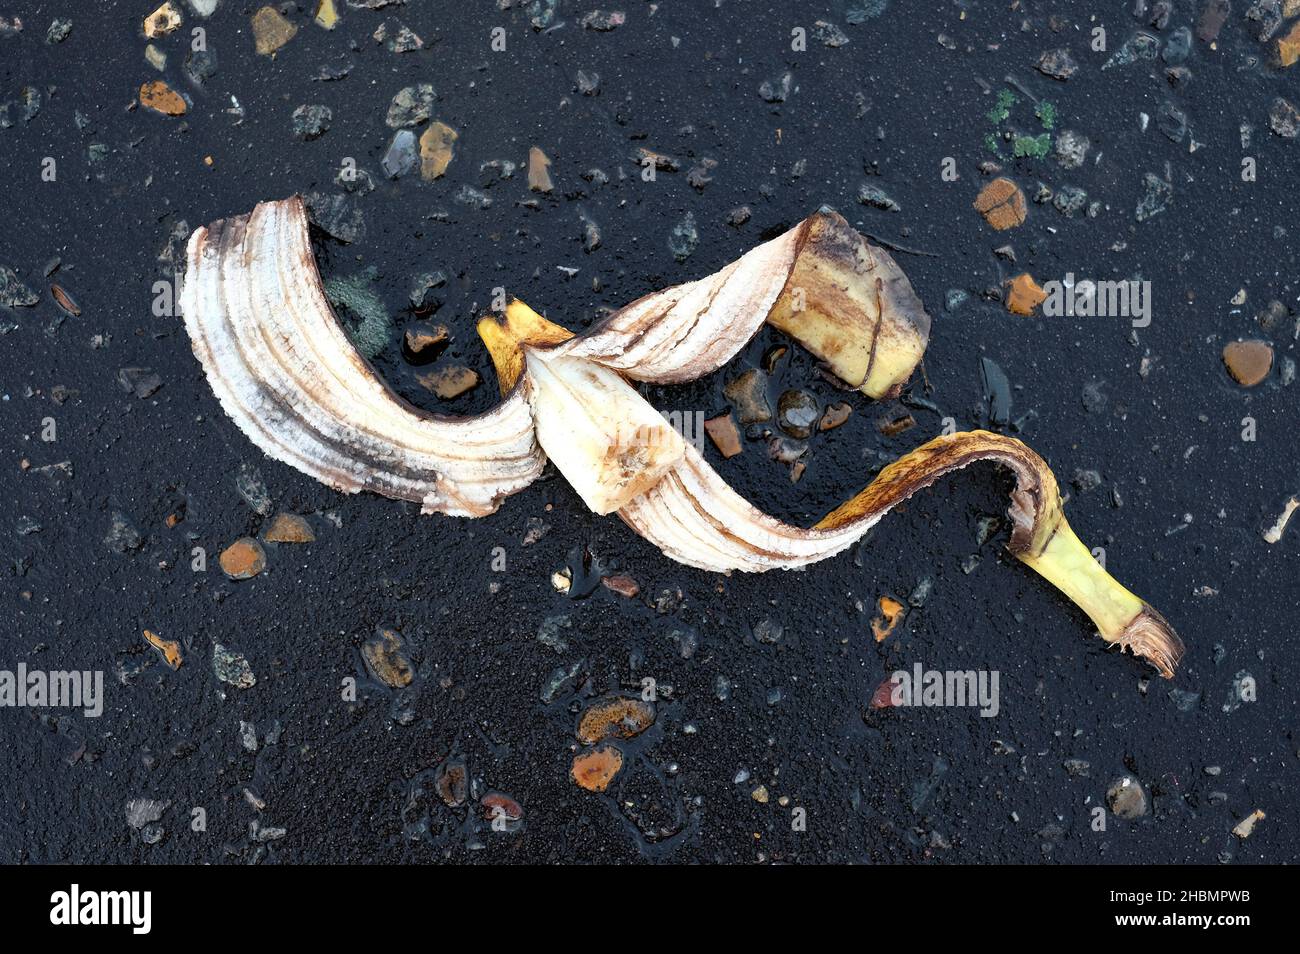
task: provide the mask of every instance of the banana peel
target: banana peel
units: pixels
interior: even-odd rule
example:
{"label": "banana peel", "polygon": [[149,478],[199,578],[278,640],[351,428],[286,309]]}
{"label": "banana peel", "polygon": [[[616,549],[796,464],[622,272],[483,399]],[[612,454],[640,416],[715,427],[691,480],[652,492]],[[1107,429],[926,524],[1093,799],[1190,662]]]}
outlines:
{"label": "banana peel", "polygon": [[875,398],[896,395],[917,365],[928,341],[930,320],[899,266],[830,210],[822,210],[710,276],[643,297],[579,336],[513,300],[501,318],[484,318],[477,327],[496,368],[503,401],[488,413],[465,419],[429,414],[400,401],[352,346],[326,299],[311,251],[305,206],[297,195],[197,230],[190,239],[182,308],[192,346],[225,412],[267,453],[344,492],[365,490],[422,503],[422,511],[480,517],[538,477],[548,457],[595,513],[614,513],[674,560],[712,571],[792,569],[823,560],[851,546],[895,506],[951,471],[987,459],[1012,470],[1010,551],[1087,613],[1106,642],[1130,649],[1170,678],[1184,649],[1165,619],[1111,577],[1069,528],[1056,482],[1044,460],[1016,439],[980,430],[940,436],[890,464],[866,488],[810,529],[789,525],[763,513],[734,491],[628,381],[667,383],[691,380],[725,365],[766,322],[798,341],[848,384]]}
{"label": "banana peel", "polygon": [[[598,422],[590,407],[617,408],[599,448],[620,448],[620,421],[665,420],[621,378],[612,375],[577,383],[567,395],[551,383],[547,349],[570,339],[566,331],[515,300],[502,323],[486,318],[479,326],[499,374],[525,365],[535,386],[530,396],[542,449],[596,513],[617,512],[629,526],[675,560],[712,571],[794,569],[829,557],[855,543],[890,510],[948,473],[985,460],[1010,468],[1016,479],[1009,508],[1012,530],[1007,550],[1054,585],[1091,618],[1103,639],[1146,659],[1171,679],[1184,648],[1167,620],[1108,574],[1074,533],[1065,518],[1057,481],[1045,461],[1019,440],[982,430],[939,436],[887,466],[869,486],[807,530],[773,519],[738,496],[691,446],[674,443],[653,464],[654,479],[630,485],[617,467],[608,479],[608,452],[591,452],[585,430]],[[609,485],[604,491],[592,485],[603,481]]]}

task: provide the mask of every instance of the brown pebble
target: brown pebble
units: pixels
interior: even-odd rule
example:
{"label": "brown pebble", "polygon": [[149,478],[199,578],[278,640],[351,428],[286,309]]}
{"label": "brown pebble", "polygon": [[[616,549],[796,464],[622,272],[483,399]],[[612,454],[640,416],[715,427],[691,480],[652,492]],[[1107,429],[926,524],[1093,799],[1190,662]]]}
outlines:
{"label": "brown pebble", "polygon": [[770,349],[764,354],[762,363],[765,371],[769,374],[774,374],[782,360],[788,352],[789,349],[783,345],[778,345]]}
{"label": "brown pebble", "polygon": [[182,16],[170,0],[159,7],[144,20],[143,29],[145,36],[152,39],[160,37],[175,31],[182,23]]}
{"label": "brown pebble", "polygon": [[256,52],[261,55],[271,55],[286,44],[297,33],[298,27],[288,20],[273,7],[266,5],[257,10],[251,19],[251,28],[254,36]]}
{"label": "brown pebble", "polygon": [[154,80],[143,84],[140,88],[139,97],[141,104],[150,109],[169,116],[176,116],[183,115],[188,108],[183,97],[172,89],[168,84],[161,80]]}
{"label": "brown pebble", "polygon": [[581,717],[577,734],[580,741],[591,744],[610,738],[628,739],[640,734],[655,722],[655,711],[652,705],[638,699],[614,698],[593,704]]}
{"label": "brown pebble", "polygon": [[1246,387],[1256,386],[1268,376],[1272,366],[1274,354],[1272,345],[1267,341],[1252,339],[1241,341],[1231,342],[1224,347],[1222,359],[1230,374],[1238,383]]}
{"label": "brown pebble", "polygon": [[818,424],[818,430],[827,431],[843,425],[852,414],[852,406],[846,402],[838,402],[827,407]]}
{"label": "brown pebble", "polygon": [[999,177],[986,185],[977,196],[974,206],[994,229],[1001,231],[1020,225],[1024,222],[1026,214],[1026,205],[1024,193],[1015,182],[1004,177]]}
{"label": "brown pebble", "polygon": [[739,433],[732,414],[728,413],[706,420],[704,424],[705,429],[711,439],[724,458],[730,458],[740,454],[743,450]]}
{"label": "brown pebble", "polygon": [[78,317],[81,313],[81,308],[73,298],[69,295],[67,291],[57,284],[52,284],[50,290],[55,301],[62,310],[71,317]]}
{"label": "brown pebble", "polygon": [[462,366],[451,366],[417,376],[423,386],[432,391],[440,398],[447,400],[454,399],[478,386],[480,379],[476,371]]}
{"label": "brown pebble", "polygon": [[738,414],[740,423],[747,424],[758,423],[770,420],[772,416],[772,410],[766,394],[767,376],[759,369],[749,369],[725,385],[723,391],[724,395],[733,406]]}
{"label": "brown pebble", "polygon": [[1300,20],[1296,20],[1288,33],[1276,41],[1275,56],[1279,66],[1285,68],[1294,65],[1300,58]]}
{"label": "brown pebble", "polygon": [[897,677],[890,675],[875,690],[869,703],[870,708],[875,709],[890,708],[894,706],[894,693],[898,684]]}
{"label": "brown pebble", "polygon": [[608,589],[625,598],[635,598],[639,593],[640,586],[634,578],[626,574],[618,574],[602,577],[601,582]]}
{"label": "brown pebble", "polygon": [[908,413],[897,418],[884,420],[877,422],[877,428],[884,436],[893,437],[915,426],[916,422],[913,416]]}
{"label": "brown pebble", "polygon": [[421,321],[412,323],[405,329],[404,340],[405,348],[409,356],[423,363],[436,356],[450,340],[450,334],[445,325],[435,325]]}
{"label": "brown pebble", "polygon": [[265,551],[255,538],[244,537],[237,540],[223,551],[219,557],[219,563],[224,573],[233,580],[242,580],[251,578],[263,571],[266,565]]}
{"label": "brown pebble", "polygon": [[363,659],[372,676],[391,688],[402,688],[413,682],[414,668],[407,656],[403,639],[395,630],[381,627],[372,638],[366,641],[361,648]]}
{"label": "brown pebble", "polygon": [[454,156],[455,144],[459,137],[458,131],[440,121],[434,121],[420,137],[419,144],[421,159],[421,176],[426,180],[431,181],[444,175]]}
{"label": "brown pebble", "polygon": [[145,628],[143,635],[146,640],[153,648],[157,650],[168,666],[173,670],[179,669],[182,664],[182,654],[178,641],[165,639]]}
{"label": "brown pebble", "polygon": [[553,192],[553,184],[549,172],[551,161],[538,146],[532,146],[529,152],[528,180],[530,190],[545,193]]}
{"label": "brown pebble", "polygon": [[1006,283],[1008,287],[1006,299],[1006,309],[1015,314],[1026,316],[1032,315],[1035,308],[1047,298],[1047,294],[1028,273],[1023,273]]}
{"label": "brown pebble", "polygon": [[266,541],[276,543],[307,543],[312,542],[316,539],[313,531],[307,520],[300,515],[287,513],[279,513],[273,519],[270,525],[263,535]]}
{"label": "brown pebble", "polygon": [[486,793],[479,802],[483,808],[485,817],[488,821],[496,823],[505,823],[504,827],[510,827],[511,824],[522,820],[524,813],[522,806],[514,799],[507,795],[496,792]]}
{"label": "brown pebble", "polygon": [[816,399],[807,392],[797,389],[789,389],[782,393],[778,401],[778,423],[787,434],[800,439],[809,437],[821,416],[821,409]]}
{"label": "brown pebble", "polygon": [[439,796],[448,807],[456,808],[464,805],[468,795],[468,776],[467,765],[463,759],[453,758],[443,762],[435,772],[434,785]]}
{"label": "brown pebble", "polygon": [[623,766],[623,754],[614,744],[605,743],[592,750],[574,756],[571,772],[574,781],[583,789],[594,792],[604,792]]}
{"label": "brown pebble", "polygon": [[878,599],[879,614],[870,622],[874,638],[877,643],[884,641],[893,631],[905,612],[904,604],[891,597],[882,595]]}

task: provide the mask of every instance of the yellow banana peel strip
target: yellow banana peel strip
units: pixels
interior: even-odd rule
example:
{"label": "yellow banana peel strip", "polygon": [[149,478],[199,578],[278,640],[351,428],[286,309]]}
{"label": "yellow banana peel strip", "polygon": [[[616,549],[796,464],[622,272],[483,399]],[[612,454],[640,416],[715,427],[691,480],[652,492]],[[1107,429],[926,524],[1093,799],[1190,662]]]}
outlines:
{"label": "yellow banana peel strip", "polygon": [[1012,527],[1009,552],[1054,584],[1092,619],[1103,639],[1150,661],[1165,677],[1171,678],[1184,649],[1178,636],[1161,615],[1111,577],[1067,525],[1055,479],[1044,461],[1019,440],[979,430],[937,437],[887,466],[869,486],[808,530],[793,526],[764,514],[735,493],[693,448],[686,446],[683,461],[650,490],[631,501],[618,512],[628,525],[680,562],[715,571],[738,570],[753,572],[801,567],[839,553],[857,541],[889,511],[945,474],[980,461],[992,461],[1011,469],[1016,479],[1009,510]]}
{"label": "yellow banana peel strip", "polygon": [[1018,440],[981,430],[938,437],[891,464],[870,485],[809,530],[764,515],[733,490],[625,379],[662,383],[691,380],[725,365],[766,321],[800,342],[842,379],[873,398],[897,394],[920,360],[928,339],[929,319],[901,269],[833,212],[822,210],[713,275],[641,298],[583,335],[575,335],[514,300],[502,319],[484,318],[478,328],[496,367],[504,402],[489,413],[468,418],[441,417],[410,407],[386,387],[350,342],[325,298],[311,250],[305,208],[294,196],[197,230],[191,238],[182,306],[193,348],[228,416],[267,453],[342,491],[368,490],[421,503],[423,511],[480,517],[537,477],[548,456],[594,512],[617,514],[674,560],[711,571],[793,569],[830,557],[858,541],[886,512],[946,473],[987,459],[1009,468],[1017,478],[1011,501],[1011,552],[1057,587],[1089,615],[1106,641],[1132,650],[1170,678],[1183,646],[1165,619],[1109,576],[1064,520],[1057,483],[1044,461]]}

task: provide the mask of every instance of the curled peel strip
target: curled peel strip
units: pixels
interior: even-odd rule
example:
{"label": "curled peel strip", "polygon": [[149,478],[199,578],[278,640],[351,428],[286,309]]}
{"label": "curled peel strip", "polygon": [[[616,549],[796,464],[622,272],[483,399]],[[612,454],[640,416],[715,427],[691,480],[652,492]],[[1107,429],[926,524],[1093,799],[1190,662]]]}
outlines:
{"label": "curled peel strip", "polygon": [[897,393],[919,362],[928,339],[929,319],[898,264],[831,212],[823,210],[711,276],[641,298],[579,337],[514,300],[502,319],[485,318],[478,329],[493,358],[504,399],[492,412],[467,419],[438,417],[415,409],[393,394],[352,346],[325,298],[311,250],[306,213],[299,197],[260,204],[251,214],[218,222],[192,235],[182,305],[194,350],[227,414],[267,453],[342,491],[368,490],[421,503],[423,511],[480,517],[536,478],[548,456],[593,511],[618,516],[674,560],[711,571],[793,569],[833,556],[859,539],[891,509],[945,474],[986,459],[1013,471],[1011,552],[1087,612],[1107,642],[1131,649],[1170,678],[1184,649],[1163,617],[1108,575],[1066,523],[1056,482],[1045,461],[1016,439],[981,431],[940,436],[890,464],[868,487],[808,530],[769,517],[740,497],[625,379],[667,383],[691,380],[725,365],[766,321],[785,332],[825,362],[838,377],[875,398]]}
{"label": "curled peel strip", "polygon": [[423,511],[478,517],[496,510],[501,498],[524,488],[539,475],[546,461],[535,440],[530,409],[520,388],[489,413],[471,418],[440,417],[412,407],[395,395],[351,344],[328,303],[312,253],[305,207],[299,198],[261,203],[248,215],[222,220],[195,231],[189,240],[182,309],[194,351],[227,415],[267,454],[345,493],[365,490],[421,503]]}

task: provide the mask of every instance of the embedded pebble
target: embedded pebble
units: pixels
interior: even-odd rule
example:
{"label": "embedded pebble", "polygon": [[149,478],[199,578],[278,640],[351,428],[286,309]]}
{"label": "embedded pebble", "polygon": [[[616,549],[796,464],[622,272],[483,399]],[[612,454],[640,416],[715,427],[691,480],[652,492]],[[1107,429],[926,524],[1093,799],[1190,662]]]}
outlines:
{"label": "embedded pebble", "polygon": [[428,82],[404,88],[395,95],[388,108],[385,122],[390,128],[397,129],[417,126],[431,118],[436,98],[434,87]]}
{"label": "embedded pebble", "polygon": [[1274,356],[1273,346],[1265,340],[1253,339],[1228,343],[1223,349],[1222,360],[1230,375],[1240,384],[1245,387],[1253,387],[1261,383],[1268,375],[1272,368]]}
{"label": "embedded pebble", "polygon": [[641,734],[655,722],[655,709],[653,705],[639,699],[618,697],[594,703],[582,714],[577,731],[577,738],[585,744],[593,744],[609,738],[629,739]]}
{"label": "embedded pebble", "polygon": [[240,689],[248,689],[256,684],[256,678],[246,658],[241,654],[232,651],[220,644],[213,644],[213,671],[219,680]]}
{"label": "embedded pebble", "polygon": [[251,537],[242,537],[221,552],[219,562],[222,570],[231,580],[245,580],[256,576],[264,570],[266,565],[265,551],[257,540]]}
{"label": "embedded pebble", "polygon": [[1130,820],[1144,816],[1147,811],[1147,796],[1141,784],[1131,776],[1123,776],[1112,782],[1106,793],[1106,799],[1112,813],[1121,818]]}
{"label": "embedded pebble", "polygon": [[571,774],[576,784],[587,791],[596,792],[605,791],[623,766],[623,755],[620,749],[611,743],[605,743],[589,751],[579,753],[573,760]]}

